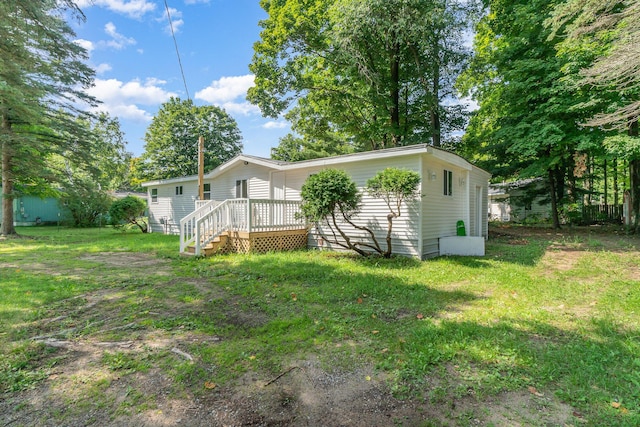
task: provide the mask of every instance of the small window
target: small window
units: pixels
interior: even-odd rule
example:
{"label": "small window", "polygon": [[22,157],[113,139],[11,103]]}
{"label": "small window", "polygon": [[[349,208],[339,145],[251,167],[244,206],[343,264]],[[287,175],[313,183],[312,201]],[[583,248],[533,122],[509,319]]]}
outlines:
{"label": "small window", "polygon": [[444,170],[444,195],[447,196],[452,196],[452,189],[453,175],[452,171],[446,170]]}
{"label": "small window", "polygon": [[203,186],[203,200],[211,200],[211,184],[209,183],[204,183]]}
{"label": "small window", "polygon": [[244,180],[236,180],[236,198],[247,198],[248,196],[247,181],[246,179]]}
{"label": "small window", "polygon": [[152,203],[157,203],[158,201],[158,189],[156,188],[152,188],[151,191],[151,199]]}
{"label": "small window", "polygon": [[176,186],[175,189],[175,195],[182,195],[183,193],[183,186]]}

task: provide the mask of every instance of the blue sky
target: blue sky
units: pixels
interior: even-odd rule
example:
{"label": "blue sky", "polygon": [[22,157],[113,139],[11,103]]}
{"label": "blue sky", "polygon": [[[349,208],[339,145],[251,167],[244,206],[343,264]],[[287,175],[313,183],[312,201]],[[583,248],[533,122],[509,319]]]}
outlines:
{"label": "blue sky", "polygon": [[[172,96],[187,98],[168,22],[164,0],[78,0],[78,4],[86,15],[86,23],[72,23],[77,35],[77,42],[90,52],[90,65],[96,69],[95,86],[89,92],[104,103],[98,108],[118,117],[128,142],[127,149],[138,157],[144,150],[144,133],[160,106]],[[237,122],[242,134],[245,154],[269,157],[270,148],[277,145],[279,138],[290,131],[288,122],[262,117],[258,108],[248,103],[245,98],[247,89],[253,84],[253,77],[248,69],[253,53],[253,45],[259,38],[258,21],[267,17],[257,0],[167,0],[175,32],[190,96],[197,105],[215,105],[223,107]]]}

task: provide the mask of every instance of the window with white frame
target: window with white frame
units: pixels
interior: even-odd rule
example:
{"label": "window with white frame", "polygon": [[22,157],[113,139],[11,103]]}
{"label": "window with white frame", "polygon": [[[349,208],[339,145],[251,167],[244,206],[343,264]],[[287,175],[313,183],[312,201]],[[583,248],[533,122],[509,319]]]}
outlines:
{"label": "window with white frame", "polygon": [[182,195],[183,193],[183,186],[176,186],[175,189],[175,195]]}
{"label": "window with white frame", "polygon": [[156,188],[152,188],[151,191],[151,199],[152,203],[157,203],[158,201],[158,189]]}
{"label": "window with white frame", "polygon": [[236,198],[248,198],[248,193],[247,180],[245,179],[243,180],[236,180]]}
{"label": "window with white frame", "polygon": [[444,195],[447,196],[452,196],[453,180],[453,175],[452,171],[446,170],[444,170]]}
{"label": "window with white frame", "polygon": [[204,183],[203,186],[203,200],[211,200],[211,184],[209,183]]}

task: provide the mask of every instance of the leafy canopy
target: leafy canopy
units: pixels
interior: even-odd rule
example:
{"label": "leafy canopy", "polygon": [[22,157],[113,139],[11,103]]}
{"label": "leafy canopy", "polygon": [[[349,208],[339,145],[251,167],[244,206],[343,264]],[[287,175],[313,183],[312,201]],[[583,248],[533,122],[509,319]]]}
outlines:
{"label": "leafy canopy", "polygon": [[65,19],[71,17],[83,20],[84,16],[72,0],[5,0],[0,3],[0,142],[2,178],[2,207],[3,219],[0,234],[15,234],[12,204],[15,197],[14,184],[37,182],[46,166],[46,160],[51,153],[64,154],[68,159],[86,164],[91,164],[92,152],[86,127],[77,125],[76,117],[86,114],[83,109],[88,105],[94,105],[96,101],[84,91],[93,83],[94,71],[85,63],[88,58],[87,51],[75,42],[75,34]]}
{"label": "leafy canopy", "polygon": [[172,97],[168,102],[164,103],[150,125],[145,135],[145,150],[137,167],[142,179],[165,179],[198,174],[198,140],[200,136],[204,137],[205,144],[205,170],[211,170],[240,153],[242,149],[242,137],[235,120],[222,109],[216,106],[197,106],[190,100],[182,100]]}
{"label": "leafy canopy", "polygon": [[440,145],[442,134],[461,129],[465,122],[464,113],[460,107],[449,107],[451,98],[455,96],[453,84],[470,53],[463,43],[463,34],[470,26],[474,1],[448,0],[289,0],[272,1],[264,0],[260,3],[269,16],[259,24],[263,27],[260,40],[254,46],[254,55],[250,68],[255,75],[255,86],[248,91],[248,99],[260,108],[264,115],[274,117],[284,114],[292,123],[292,128],[302,139],[302,144],[291,144],[291,138],[283,140],[283,146],[277,153],[280,158],[319,155],[330,152],[326,147],[334,144],[340,149],[361,151],[413,144],[431,139],[434,145]]}

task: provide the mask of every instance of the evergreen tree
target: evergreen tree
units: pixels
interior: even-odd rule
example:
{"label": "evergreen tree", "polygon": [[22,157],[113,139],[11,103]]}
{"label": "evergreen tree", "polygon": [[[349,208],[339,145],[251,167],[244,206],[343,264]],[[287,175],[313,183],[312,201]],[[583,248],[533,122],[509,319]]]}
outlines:
{"label": "evergreen tree", "polygon": [[66,153],[67,158],[86,159],[92,154],[88,147],[90,140],[85,127],[77,124],[76,116],[85,114],[78,105],[96,102],[83,91],[92,84],[94,72],[84,62],[87,58],[87,51],[74,42],[75,35],[65,19],[66,15],[84,20],[82,13],[71,0],[3,0],[0,4],[0,141],[2,180],[2,224],[0,234],[5,235],[15,234],[12,208],[17,184],[35,180],[46,166],[45,161],[50,153]]}

